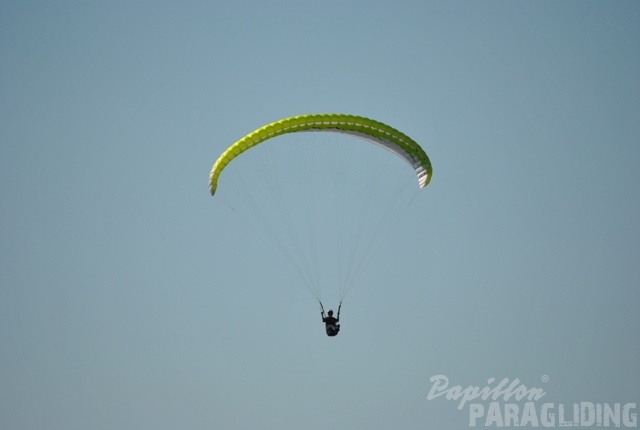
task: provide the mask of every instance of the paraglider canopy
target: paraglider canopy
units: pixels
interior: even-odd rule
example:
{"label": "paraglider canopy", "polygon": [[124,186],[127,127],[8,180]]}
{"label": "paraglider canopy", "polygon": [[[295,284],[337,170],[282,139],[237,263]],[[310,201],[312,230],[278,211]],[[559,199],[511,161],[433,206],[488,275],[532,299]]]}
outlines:
{"label": "paraglider canopy", "polygon": [[420,191],[429,184],[432,176],[432,167],[428,156],[420,145],[404,133],[384,123],[360,116],[344,114],[307,114],[282,119],[265,125],[244,136],[227,148],[214,163],[209,179],[210,193],[233,211],[234,218],[239,218],[296,272],[314,297],[322,303],[322,293],[329,287],[338,290],[336,296],[331,298],[340,304],[370,261],[382,238],[401,217]]}
{"label": "paraglider canopy", "polygon": [[367,118],[359,116],[342,114],[308,114],[283,119],[266,125],[250,133],[229,147],[218,159],[213,166],[210,176],[210,191],[213,196],[217,188],[218,178],[226,166],[236,157],[247,150],[267,140],[284,134],[305,131],[324,131],[351,134],[368,140],[375,144],[382,146],[404,159],[412,166],[417,174],[420,188],[424,188],[431,181],[432,169],[430,160],[422,148],[412,139],[403,133],[383,123]]}

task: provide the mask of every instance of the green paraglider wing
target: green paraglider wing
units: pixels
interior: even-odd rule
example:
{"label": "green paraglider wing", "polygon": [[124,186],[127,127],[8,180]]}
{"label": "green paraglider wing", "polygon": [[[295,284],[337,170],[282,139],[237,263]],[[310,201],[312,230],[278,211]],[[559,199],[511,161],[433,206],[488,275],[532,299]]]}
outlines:
{"label": "green paraglider wing", "polygon": [[420,188],[425,188],[430,181],[432,174],[432,168],[429,158],[422,148],[412,139],[403,133],[383,123],[363,117],[344,114],[310,114],[286,118],[266,125],[256,130],[242,138],[229,147],[215,162],[210,174],[210,191],[212,196],[216,193],[218,179],[221,173],[232,160],[245,151],[257,145],[270,139],[284,134],[305,131],[334,132],[349,134],[360,137],[385,148],[402,158],[415,170]]}

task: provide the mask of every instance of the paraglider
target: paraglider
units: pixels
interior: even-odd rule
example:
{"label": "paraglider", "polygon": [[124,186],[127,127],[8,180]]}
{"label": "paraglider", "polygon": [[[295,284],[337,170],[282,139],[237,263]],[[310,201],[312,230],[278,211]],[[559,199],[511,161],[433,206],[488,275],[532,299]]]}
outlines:
{"label": "paraglider", "polygon": [[329,309],[325,318],[325,312],[322,303],[320,303],[321,311],[322,321],[325,325],[326,334],[331,337],[335,336],[339,333],[340,329],[339,319],[340,317],[340,311],[342,303],[341,302],[338,308],[338,312],[336,317],[333,317],[333,310]]}
{"label": "paraglider", "polygon": [[[241,138],[225,150],[214,163],[209,179],[209,190],[240,218],[291,267],[320,304],[327,334],[332,337],[340,332],[339,316],[342,302],[371,259],[383,236],[403,215],[420,190],[430,184],[432,168],[429,158],[421,146],[405,134],[379,121],[359,116],[343,114],[308,114],[281,119],[261,127]],[[336,318],[330,310],[325,317],[322,296],[331,285],[336,286],[339,305]],[[417,179],[418,187],[408,185]]]}

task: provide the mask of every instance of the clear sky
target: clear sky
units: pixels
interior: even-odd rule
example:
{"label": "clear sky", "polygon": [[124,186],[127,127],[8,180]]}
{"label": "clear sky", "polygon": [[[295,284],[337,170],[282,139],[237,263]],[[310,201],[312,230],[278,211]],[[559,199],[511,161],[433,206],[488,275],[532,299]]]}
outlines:
{"label": "clear sky", "polygon": [[[640,3],[631,1],[472,1],[280,1],[46,2],[0,1],[0,429],[384,429],[467,428],[470,411],[443,397],[427,400],[433,375],[446,375],[452,385],[484,387],[488,378],[510,378],[545,390],[545,402],[640,403],[640,221]],[[230,211],[208,194],[208,174],[214,161],[231,143],[259,126],[284,117],[311,112],[344,112],[375,118],[405,132],[426,148],[435,174],[363,274],[343,308],[341,335],[328,339],[321,324],[316,301],[284,265]]]}

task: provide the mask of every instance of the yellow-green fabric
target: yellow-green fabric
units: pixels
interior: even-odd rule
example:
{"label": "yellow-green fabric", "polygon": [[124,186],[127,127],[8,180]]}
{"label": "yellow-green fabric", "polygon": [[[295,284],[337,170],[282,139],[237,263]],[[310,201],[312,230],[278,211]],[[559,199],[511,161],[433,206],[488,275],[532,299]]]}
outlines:
{"label": "yellow-green fabric", "polygon": [[284,134],[303,131],[315,131],[336,132],[350,134],[367,139],[373,143],[384,147],[404,159],[416,171],[420,188],[424,188],[430,182],[432,174],[432,166],[426,153],[415,141],[403,133],[381,122],[364,117],[344,114],[308,114],[283,119],[268,124],[243,137],[228,148],[215,162],[210,174],[210,191],[212,196],[216,193],[218,179],[222,171],[232,160],[245,151],[267,140]]}

